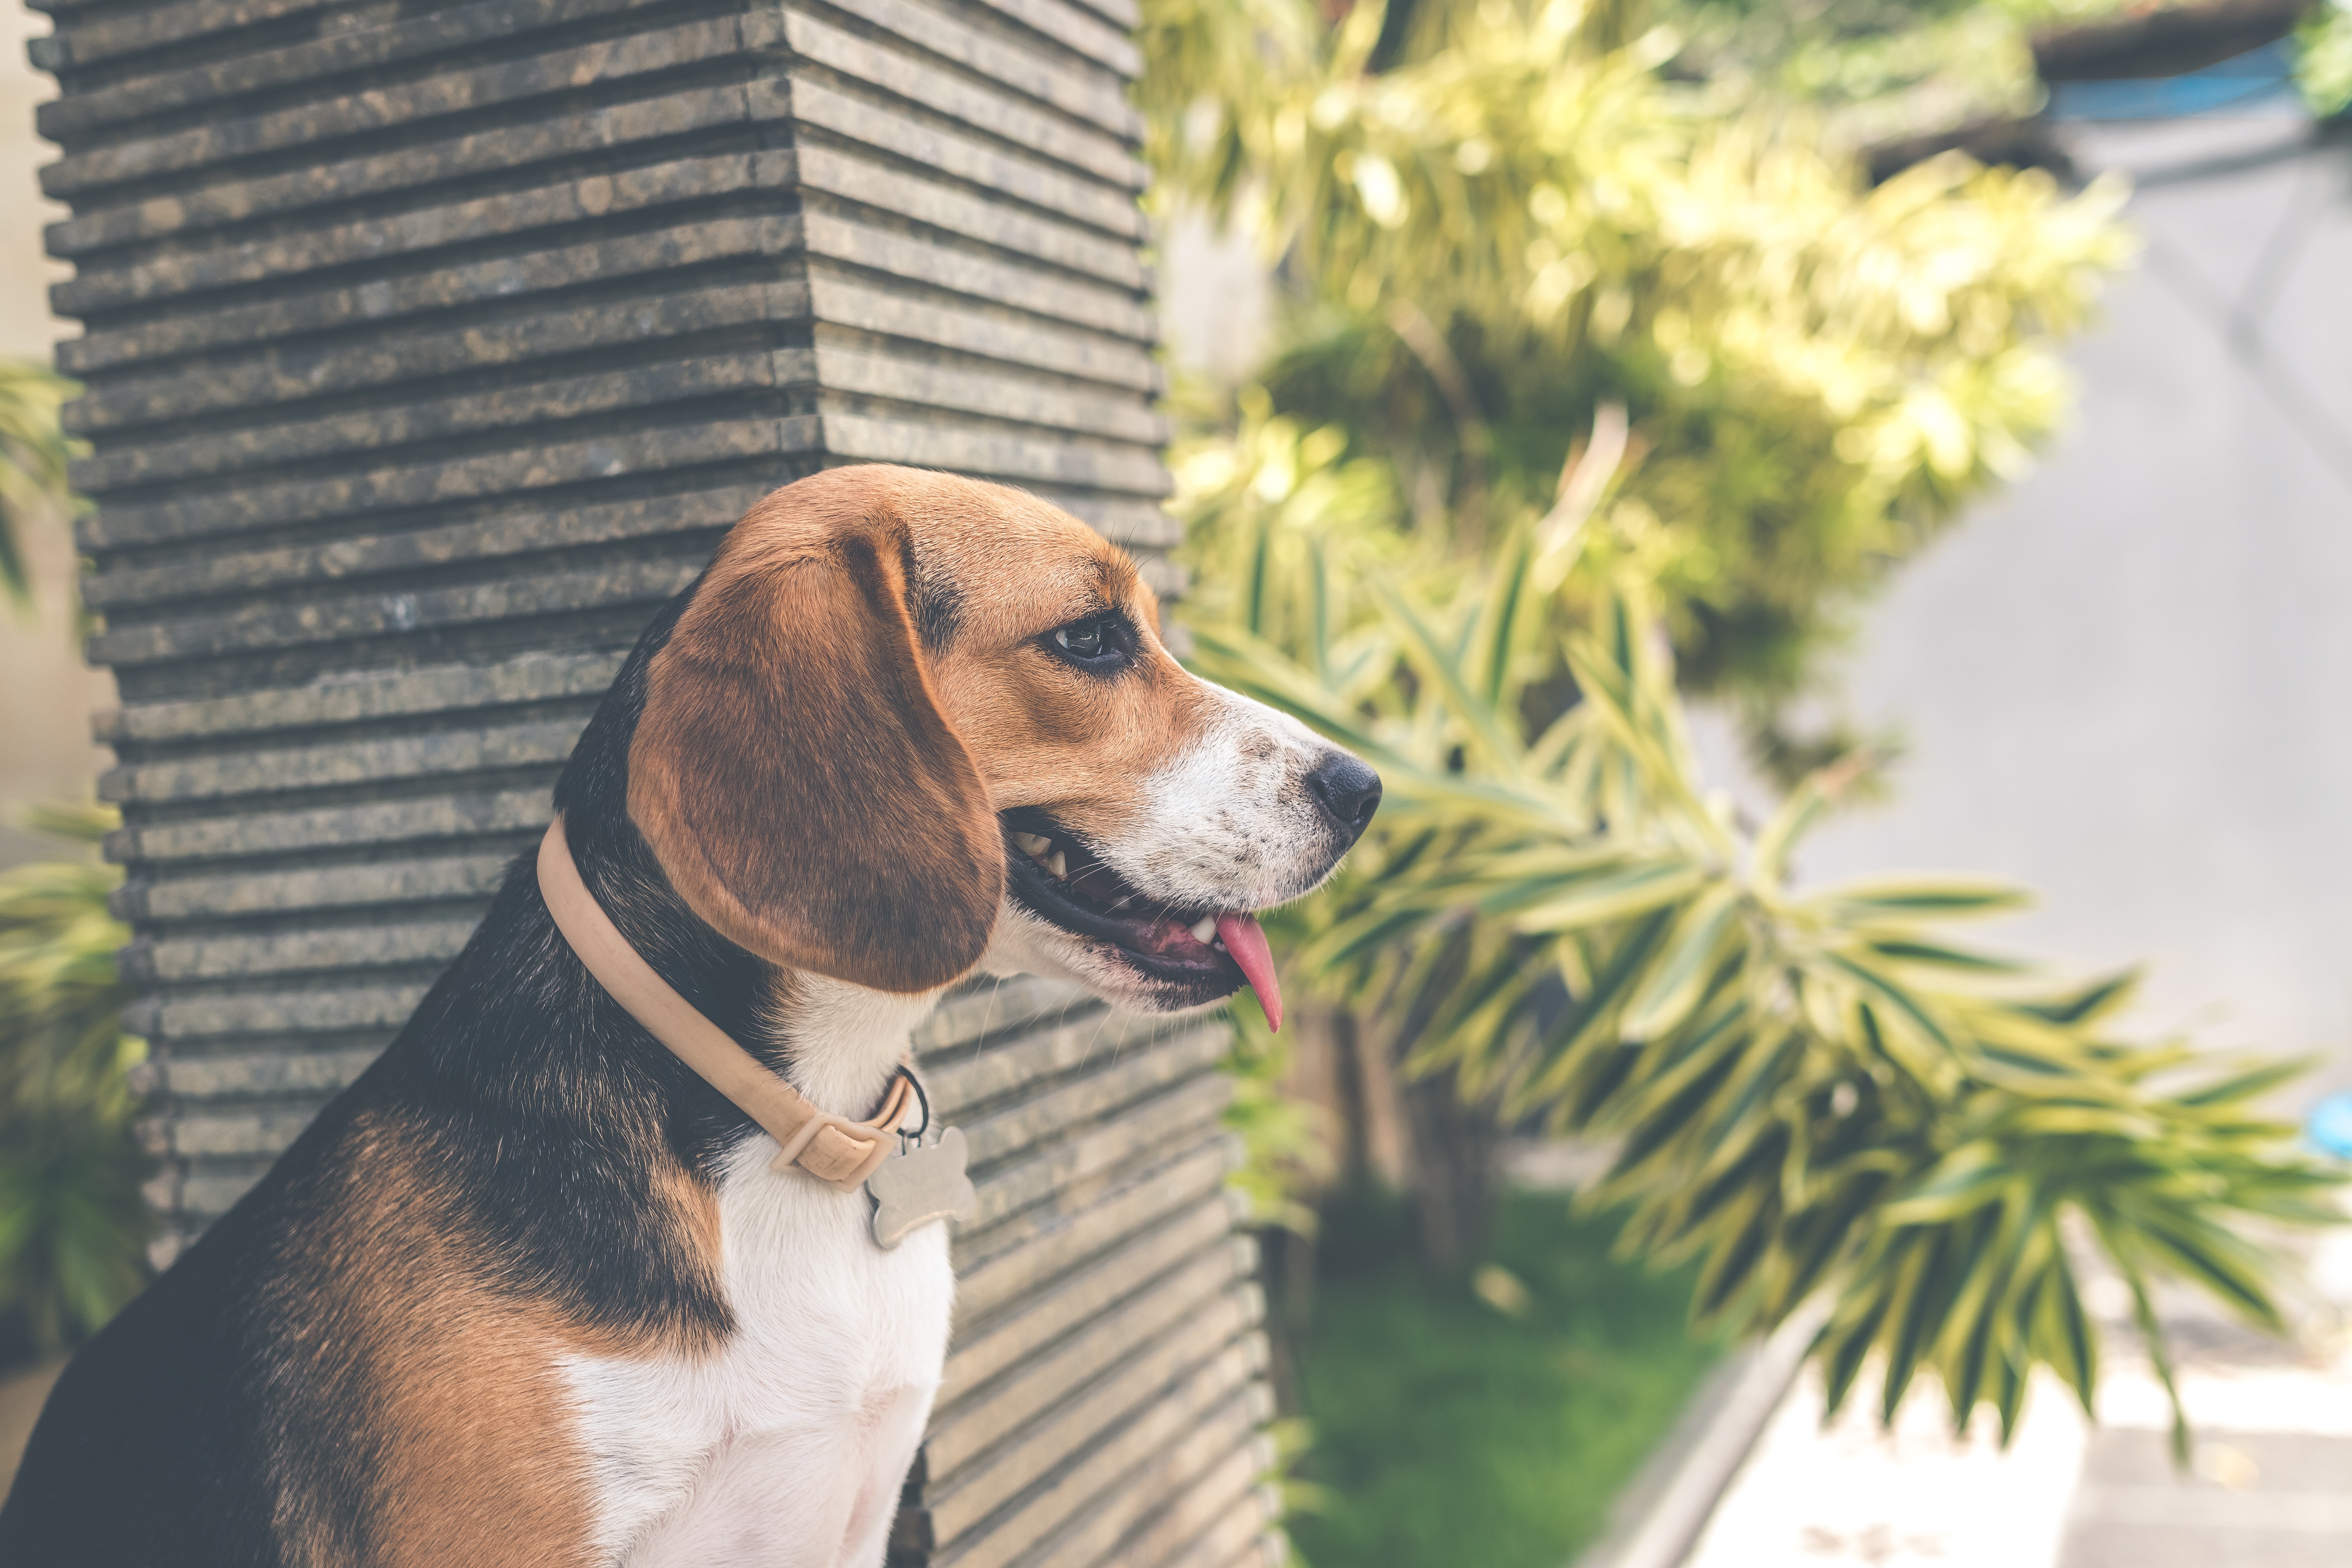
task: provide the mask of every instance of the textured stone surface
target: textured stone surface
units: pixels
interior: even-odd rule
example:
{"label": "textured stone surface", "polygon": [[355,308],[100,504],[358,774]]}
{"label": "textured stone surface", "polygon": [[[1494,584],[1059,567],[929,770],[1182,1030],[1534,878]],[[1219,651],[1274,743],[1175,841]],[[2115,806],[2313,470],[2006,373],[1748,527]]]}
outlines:
{"label": "textured stone surface", "polygon": [[[63,151],[42,181],[71,211],[48,241],[76,269],[54,302],[85,325],[58,359],[87,388],[68,419],[90,447],[75,479],[100,504],[79,523],[97,658],[115,668],[124,705],[99,726],[120,757],[100,792],[120,805],[132,1026],[147,1035],[162,1257],[237,1199],[319,1108],[373,1061],[468,934],[492,889],[548,819],[548,786],[643,623],[761,493],[817,468],[857,459],[919,463],[1029,486],[1140,553],[1152,583],[1173,592],[1150,272],[1142,260],[1132,0],[47,0],[58,29],[34,54],[62,83],[40,124]],[[1234,1235],[1217,1028],[1111,1016],[1065,989],[1026,979],[952,997],[917,1037],[936,1100],[970,1131],[982,1211],[959,1236],[959,1330],[936,1427],[893,1548],[898,1563],[1225,1565],[1260,1560],[1267,1519],[1255,1257]]]}
{"label": "textured stone surface", "polygon": [[2175,1468],[2164,1433],[2104,1428],[2089,1440],[2060,1562],[2066,1568],[2312,1568],[2352,1562],[2352,1437],[2315,1434],[2217,1431],[2199,1430],[2200,1465],[2188,1475]]}

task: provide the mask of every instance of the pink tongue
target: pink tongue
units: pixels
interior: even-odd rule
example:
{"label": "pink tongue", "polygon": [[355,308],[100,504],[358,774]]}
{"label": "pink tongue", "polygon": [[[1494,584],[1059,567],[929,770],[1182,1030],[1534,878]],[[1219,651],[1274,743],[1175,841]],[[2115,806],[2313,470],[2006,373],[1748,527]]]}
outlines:
{"label": "pink tongue", "polygon": [[1283,1016],[1282,1000],[1272,955],[1262,927],[1252,913],[1221,913],[1216,920],[1216,930],[1229,955],[1235,961],[1259,999],[1271,1028],[1278,1033]]}

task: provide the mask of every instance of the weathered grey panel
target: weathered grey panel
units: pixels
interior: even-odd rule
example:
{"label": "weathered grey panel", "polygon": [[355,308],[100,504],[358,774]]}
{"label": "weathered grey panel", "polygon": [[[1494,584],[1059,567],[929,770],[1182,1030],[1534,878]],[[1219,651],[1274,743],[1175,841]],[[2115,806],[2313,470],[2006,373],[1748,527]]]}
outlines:
{"label": "weathered grey panel", "polygon": [[[72,212],[48,240],[77,269],[54,302],[86,326],[58,358],[88,388],[68,418],[92,447],[75,477],[100,506],[82,524],[95,657],[115,668],[125,701],[100,728],[121,759],[100,787],[121,807],[133,1026],[148,1036],[163,1257],[236,1199],[325,1100],[367,1066],[463,942],[508,863],[544,828],[550,783],[648,614],[698,570],[715,539],[765,490],[822,466],[863,458],[912,462],[1029,485],[1141,553],[1155,583],[1173,589],[1149,292],[1129,0],[527,0],[383,6],[371,0],[48,0],[58,31],[32,52],[63,86],[40,125],[64,150],[42,181]],[[1069,990],[1026,979],[954,996],[917,1037],[936,1100],[971,1133],[982,1213],[955,1240],[962,1282],[947,1386],[893,1561],[970,1564],[1232,1564],[1266,1550],[1255,1258],[1233,1231],[1218,1028],[1112,1016]]]}

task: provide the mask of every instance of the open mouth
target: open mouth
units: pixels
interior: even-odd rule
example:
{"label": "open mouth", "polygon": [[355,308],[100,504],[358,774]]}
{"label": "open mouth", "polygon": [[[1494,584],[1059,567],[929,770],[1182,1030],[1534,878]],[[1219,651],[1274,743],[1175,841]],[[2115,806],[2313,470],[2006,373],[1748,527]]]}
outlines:
{"label": "open mouth", "polygon": [[1175,907],[1133,888],[1076,837],[1034,808],[1001,814],[1007,849],[1008,886],[1026,910],[1083,941],[1112,946],[1128,965],[1156,980],[1180,984],[1209,996],[1226,994],[1246,983],[1257,994],[1272,1026],[1279,1028],[1282,1014],[1280,993],[1265,938],[1254,912]]}

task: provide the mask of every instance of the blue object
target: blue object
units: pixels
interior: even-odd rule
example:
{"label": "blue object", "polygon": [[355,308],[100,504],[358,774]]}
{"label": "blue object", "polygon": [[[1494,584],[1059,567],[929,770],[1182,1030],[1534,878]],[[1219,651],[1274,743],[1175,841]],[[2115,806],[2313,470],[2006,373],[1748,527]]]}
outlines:
{"label": "blue object", "polygon": [[2162,79],[2058,82],[2052,86],[2049,110],[2054,119],[2082,121],[2128,121],[2173,119],[2208,114],[2245,115],[2302,114],[2305,111],[2293,79],[2293,61],[2284,41],[2265,46],[2196,71]]}
{"label": "blue object", "polygon": [[2334,1094],[2321,1101],[2311,1112],[2306,1124],[2306,1134],[2312,1143],[2323,1152],[2337,1157],[2352,1159],[2352,1091]]}

